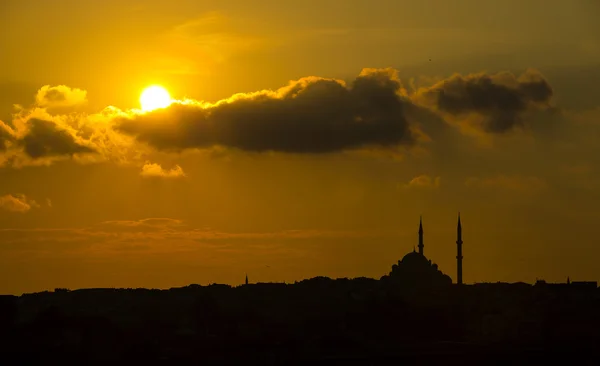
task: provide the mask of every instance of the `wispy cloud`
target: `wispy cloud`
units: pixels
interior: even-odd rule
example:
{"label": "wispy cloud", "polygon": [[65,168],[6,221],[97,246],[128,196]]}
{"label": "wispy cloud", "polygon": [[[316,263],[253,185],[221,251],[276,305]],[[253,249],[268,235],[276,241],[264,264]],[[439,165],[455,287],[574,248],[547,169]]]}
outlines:
{"label": "wispy cloud", "polygon": [[441,184],[441,177],[437,176],[433,177],[423,174],[425,175],[420,175],[412,179],[407,183],[401,185],[401,188],[406,189],[430,189],[439,188]]}
{"label": "wispy cloud", "polygon": [[39,204],[34,200],[29,198],[22,194],[7,194],[9,195],[0,196],[0,208],[12,212],[25,213],[29,211],[33,208],[40,208]]}
{"label": "wispy cloud", "polygon": [[262,45],[266,42],[266,38],[250,34],[247,29],[236,29],[236,21],[218,12],[210,12],[197,18],[178,25],[174,27],[159,38],[161,46],[161,52],[168,56],[158,58],[159,62],[157,66],[163,71],[176,74],[200,74],[206,72],[216,65],[227,61],[239,53],[250,50]]}
{"label": "wispy cloud", "polygon": [[167,218],[151,218],[140,220],[125,220],[109,221],[82,228],[44,229],[0,229],[0,241],[4,246],[5,251],[21,251],[41,253],[52,256],[73,255],[82,255],[111,256],[117,253],[131,251],[149,253],[166,253],[171,254],[179,252],[233,251],[242,252],[255,248],[259,248],[268,252],[272,251],[283,252],[296,249],[286,247],[290,242],[321,239],[326,240],[335,240],[368,239],[378,240],[399,234],[385,231],[347,231],[325,230],[290,230],[267,232],[229,232],[216,230],[209,228],[198,228],[190,226],[179,220]]}
{"label": "wispy cloud", "polygon": [[80,89],[67,87],[69,86],[62,85],[54,86],[46,85],[39,89],[35,97],[36,105],[42,107],[68,107],[83,104],[87,102],[87,91]]}
{"label": "wispy cloud", "polygon": [[186,176],[183,170],[179,165],[175,165],[172,169],[168,170],[163,169],[160,164],[152,163],[147,163],[143,165],[140,175],[147,177],[175,178],[181,178]]}

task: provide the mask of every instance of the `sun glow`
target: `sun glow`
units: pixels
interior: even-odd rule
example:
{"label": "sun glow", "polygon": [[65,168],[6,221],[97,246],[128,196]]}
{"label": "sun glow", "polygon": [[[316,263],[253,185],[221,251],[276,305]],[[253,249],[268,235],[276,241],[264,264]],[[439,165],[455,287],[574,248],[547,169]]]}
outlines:
{"label": "sun glow", "polygon": [[167,90],[160,86],[155,85],[146,88],[142,93],[140,97],[140,101],[141,107],[143,111],[150,111],[161,108],[165,108],[169,106],[172,102],[171,98]]}

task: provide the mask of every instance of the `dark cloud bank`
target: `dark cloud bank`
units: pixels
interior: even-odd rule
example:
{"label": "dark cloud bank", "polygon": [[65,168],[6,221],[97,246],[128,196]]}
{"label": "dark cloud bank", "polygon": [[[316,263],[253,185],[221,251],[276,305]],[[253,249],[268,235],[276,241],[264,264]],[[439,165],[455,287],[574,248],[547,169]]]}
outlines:
{"label": "dark cloud bank", "polygon": [[553,94],[552,88],[542,75],[534,70],[529,70],[518,77],[510,73],[500,73],[492,75],[482,74],[474,74],[465,76],[455,75],[433,86],[422,91],[422,96],[438,110],[458,117],[473,113],[479,114],[484,117],[483,129],[490,133],[503,133],[523,124],[522,113],[536,107],[548,107]]}
{"label": "dark cloud bank", "polygon": [[401,86],[392,69],[363,72],[348,88],[336,80],[316,78],[303,78],[276,92],[264,92],[236,97],[208,108],[186,105],[173,105],[168,109],[122,121],[119,128],[160,149],[173,150],[220,145],[253,152],[272,151],[295,153],[325,153],[355,148],[366,145],[389,146],[401,144],[410,144],[413,140],[403,109],[404,101],[398,93]]}
{"label": "dark cloud bank", "polygon": [[73,155],[79,153],[92,153],[94,150],[78,144],[71,134],[63,130],[57,129],[57,127],[53,122],[37,119],[29,119],[30,128],[29,132],[20,142],[24,148],[25,153],[32,158],[39,158],[51,156],[56,156]]}
{"label": "dark cloud bank", "polygon": [[[522,125],[524,112],[548,105],[554,91],[539,71],[529,70],[518,77],[510,73],[455,75],[430,87],[420,89],[411,95],[407,95],[394,69],[364,69],[356,79],[347,85],[339,80],[309,77],[292,82],[279,90],[240,94],[214,104],[192,103],[176,103],[167,108],[144,114],[132,114],[126,118],[120,117],[115,122],[116,129],[160,150],[169,151],[220,146],[252,152],[271,151],[289,153],[327,153],[366,147],[386,148],[412,145],[418,138],[417,128],[408,121],[418,121],[422,128],[427,122],[423,116],[440,113],[458,118],[471,114],[479,114],[485,121],[481,128],[489,133],[504,133]],[[34,159],[96,152],[86,141],[81,130],[68,131],[54,122],[32,117],[27,122],[27,132],[18,136],[5,125],[0,123],[0,152],[6,149],[8,140],[23,148],[25,154]],[[75,92],[74,100],[84,100],[85,91]],[[60,95],[50,94],[52,98],[62,99]]]}
{"label": "dark cloud bank", "polygon": [[[264,92],[239,96],[208,107],[177,104],[167,109],[122,120],[117,128],[161,150],[176,150],[220,145],[253,152],[270,151],[297,153],[325,153],[367,146],[386,147],[411,144],[415,139],[405,113],[412,106],[411,97],[403,96],[401,83],[393,69],[365,70],[348,86],[339,81],[314,77],[301,79],[275,92]],[[547,105],[552,95],[552,89],[540,73],[528,71],[519,77],[506,73],[492,75],[480,74],[464,76],[456,75],[429,88],[419,90],[417,94],[428,103],[429,108],[458,116],[469,113],[478,113],[486,118],[485,131],[499,134],[520,125],[522,113],[537,105]]]}

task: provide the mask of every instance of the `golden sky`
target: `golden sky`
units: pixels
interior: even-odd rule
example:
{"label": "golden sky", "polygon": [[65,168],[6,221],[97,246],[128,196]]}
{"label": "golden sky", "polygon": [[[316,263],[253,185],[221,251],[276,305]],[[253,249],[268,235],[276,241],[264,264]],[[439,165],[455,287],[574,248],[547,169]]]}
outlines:
{"label": "golden sky", "polygon": [[[241,283],[247,272],[251,281],[292,281],[319,275],[334,277],[380,276],[416,244],[419,215],[424,215],[425,252],[441,269],[455,279],[456,217],[460,210],[463,223],[464,278],[467,283],[491,281],[599,280],[597,223],[600,219],[600,147],[600,4],[593,0],[470,1],[399,0],[282,2],[278,1],[40,0],[5,0],[0,3],[0,199],[0,293],[19,293],[64,287],[168,287],[199,283]],[[167,108],[141,111],[140,94],[149,85],[162,85],[174,99]]]}

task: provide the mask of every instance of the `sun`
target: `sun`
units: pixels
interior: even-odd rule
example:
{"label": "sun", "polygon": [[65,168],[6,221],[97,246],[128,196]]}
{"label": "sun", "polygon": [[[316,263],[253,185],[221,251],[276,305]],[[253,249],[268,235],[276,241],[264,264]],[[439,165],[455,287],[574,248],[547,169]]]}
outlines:
{"label": "sun", "polygon": [[167,90],[160,86],[155,85],[145,88],[140,97],[140,101],[141,107],[143,111],[150,111],[161,108],[165,108],[169,106],[172,102],[171,98]]}

